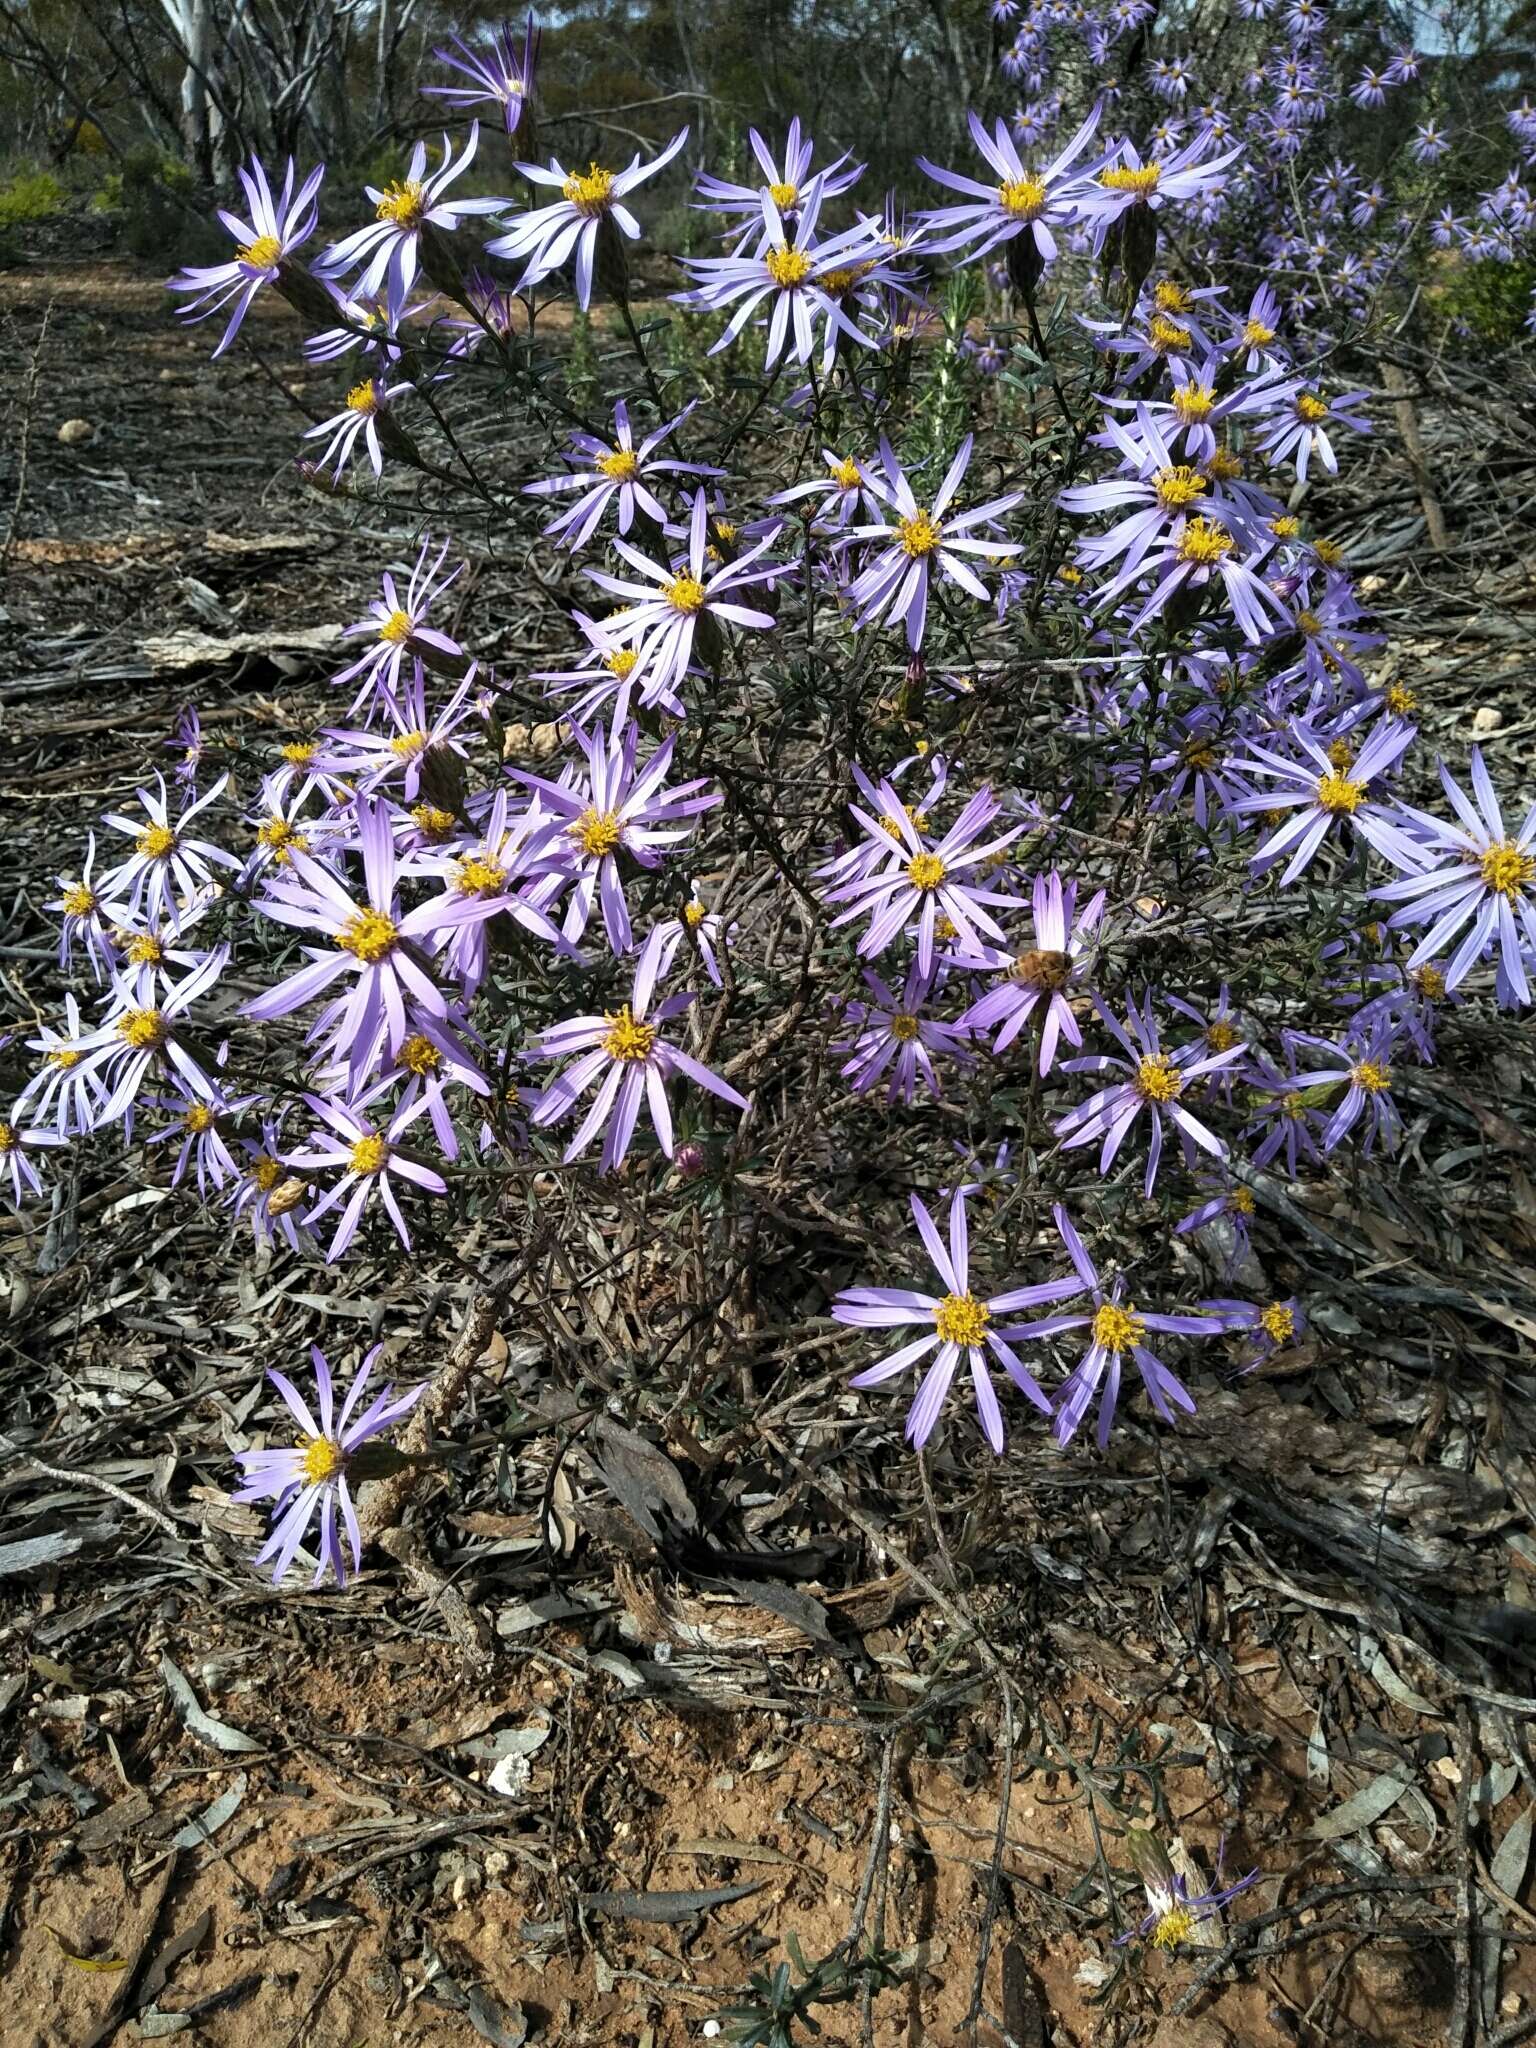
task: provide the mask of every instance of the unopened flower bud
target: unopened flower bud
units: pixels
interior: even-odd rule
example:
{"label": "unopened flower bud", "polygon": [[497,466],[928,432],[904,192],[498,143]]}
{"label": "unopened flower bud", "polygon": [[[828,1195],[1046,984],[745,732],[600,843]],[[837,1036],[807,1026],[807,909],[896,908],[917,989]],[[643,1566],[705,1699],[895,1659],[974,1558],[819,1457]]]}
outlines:
{"label": "unopened flower bud", "polygon": [[686,1142],[677,1148],[673,1161],[674,1170],[680,1179],[686,1182],[699,1178],[706,1170],[707,1160],[702,1147],[692,1142]]}

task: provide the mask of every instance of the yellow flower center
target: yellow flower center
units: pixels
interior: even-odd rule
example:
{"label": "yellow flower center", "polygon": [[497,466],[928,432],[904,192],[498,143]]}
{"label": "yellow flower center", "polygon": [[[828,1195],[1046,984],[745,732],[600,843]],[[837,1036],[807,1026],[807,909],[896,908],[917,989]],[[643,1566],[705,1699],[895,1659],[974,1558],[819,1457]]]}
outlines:
{"label": "yellow flower center", "polygon": [[1275,331],[1257,320],[1251,319],[1245,323],[1242,339],[1248,347],[1265,347],[1275,339]]}
{"label": "yellow flower center", "polygon": [[569,834],[589,857],[599,859],[612,855],[622,843],[623,827],[618,815],[612,811],[600,812],[590,806],[567,829]]}
{"label": "yellow flower center", "polygon": [[1446,983],[1444,973],[1433,965],[1426,965],[1412,972],[1410,979],[1421,997],[1430,1002],[1441,1002],[1446,994]]}
{"label": "yellow flower center", "polygon": [[706,592],[704,584],[691,575],[685,574],[674,579],[665,592],[668,603],[678,612],[687,615],[697,614],[703,607],[706,600]]}
{"label": "yellow flower center", "polygon": [[389,184],[376,206],[376,219],[410,231],[419,227],[426,211],[426,200],[423,185],[415,180],[394,180]]}
{"label": "yellow flower center", "polygon": [[849,458],[833,461],[830,467],[831,476],[841,489],[845,491],[857,488],[861,482],[859,470],[855,461]]}
{"label": "yellow flower center", "polygon": [[1045,186],[1036,179],[1026,178],[1004,182],[998,188],[998,200],[1001,207],[1011,218],[1024,222],[1032,222],[1038,218],[1045,206],[1047,195]]}
{"label": "yellow flower center", "polygon": [[268,271],[277,266],[282,256],[282,244],[275,236],[263,235],[237,250],[237,258],[241,263],[259,270]]}
{"label": "yellow flower center", "polygon": [[943,860],[936,854],[924,852],[913,856],[906,866],[907,877],[913,888],[922,893],[938,889],[944,881],[947,871]]}
{"label": "yellow flower center", "polygon": [[1335,770],[1331,770],[1319,779],[1316,798],[1319,806],[1329,813],[1352,815],[1357,811],[1365,795],[1365,785]]}
{"label": "yellow flower center", "polygon": [[304,1485],[320,1485],[332,1477],[345,1462],[340,1447],[323,1437],[315,1437],[307,1443],[301,1469]]}
{"label": "yellow flower center", "polygon": [[1505,840],[1489,846],[1481,857],[1480,873],[1486,887],[1513,905],[1536,876],[1536,857],[1520,849],[1515,843]]}
{"label": "yellow flower center", "polygon": [[1208,477],[1196,468],[1182,464],[1156,471],[1152,479],[1159,503],[1166,510],[1175,511],[1186,510],[1208,489]]}
{"label": "yellow flower center", "polygon": [[388,956],[399,940],[398,928],[390,917],[369,908],[356,914],[335,938],[335,946],[366,964],[377,964]]}
{"label": "yellow flower center", "polygon": [[1224,1052],[1240,1042],[1237,1028],[1226,1018],[1217,1018],[1210,1021],[1205,1032],[1206,1043],[1213,1052]]}
{"label": "yellow flower center", "polygon": [[1233,538],[1219,522],[1197,517],[1188,521],[1179,540],[1177,552],[1179,560],[1201,566],[1213,566],[1231,552],[1234,545]]}
{"label": "yellow flower center", "polygon": [[169,827],[153,824],[141,831],[136,842],[137,850],[144,857],[155,860],[164,860],[175,850],[177,844],[176,833]]}
{"label": "yellow flower center", "polygon": [[1117,167],[1106,170],[1100,176],[1101,187],[1109,191],[1131,193],[1137,202],[1143,202],[1157,190],[1160,180],[1161,166],[1155,162],[1138,168]]}
{"label": "yellow flower center", "polygon": [[88,916],[96,909],[98,900],[94,893],[87,885],[80,883],[67,887],[61,900],[65,915],[76,917]]}
{"label": "yellow flower center", "polygon": [[205,1104],[193,1104],[185,1112],[182,1119],[183,1127],[191,1134],[200,1135],[214,1128],[216,1121],[216,1113]]}
{"label": "yellow flower center", "polygon": [[1187,1905],[1173,1905],[1161,1913],[1151,1938],[1154,1947],[1172,1949],[1188,1941],[1197,1923],[1195,1915]]}
{"label": "yellow flower center", "polygon": [[910,1013],[897,1013],[892,1016],[890,1027],[891,1036],[899,1043],[907,1043],[919,1037],[920,1026],[918,1018]]}
{"label": "yellow flower center", "polygon": [[365,1176],[378,1174],[384,1169],[389,1157],[389,1146],[383,1138],[375,1134],[369,1134],[360,1138],[351,1146],[350,1165],[352,1171]]}
{"label": "yellow flower center", "polygon": [[1270,522],[1270,530],[1278,538],[1284,540],[1294,539],[1300,532],[1300,519],[1291,515],[1280,515]]}
{"label": "yellow flower center", "polygon": [[1325,566],[1336,567],[1344,560],[1344,549],[1341,544],[1325,537],[1319,537],[1313,542],[1314,553]]}
{"label": "yellow flower center", "polygon": [[683,908],[683,920],[690,930],[696,930],[705,920],[708,914],[706,904],[696,900],[691,900]]}
{"label": "yellow flower center", "polygon": [[610,201],[614,179],[612,174],[591,161],[587,173],[574,173],[566,177],[562,190],[564,199],[585,218],[597,218],[606,211]]}
{"label": "yellow flower center", "polygon": [[405,1040],[400,1049],[398,1057],[400,1065],[411,1074],[421,1076],[437,1071],[442,1066],[442,1053],[432,1041],[422,1034],[415,1034]]}
{"label": "yellow flower center", "polygon": [[1139,1343],[1145,1334],[1145,1324],[1135,1311],[1134,1306],[1104,1302],[1096,1311],[1092,1326],[1092,1337],[1094,1346],[1117,1354]]}
{"label": "yellow flower center", "polygon": [[1136,1090],[1144,1100],[1157,1103],[1174,1101],[1181,1094],[1183,1082],[1178,1069],[1166,1054],[1157,1053],[1143,1057],[1139,1063],[1135,1083]]}
{"label": "yellow flower center", "polygon": [[1393,1072],[1389,1066],[1370,1060],[1361,1060],[1350,1069],[1353,1083],[1371,1095],[1390,1089]]}
{"label": "yellow flower center", "polygon": [[1186,288],[1171,280],[1165,280],[1158,283],[1154,291],[1154,302],[1158,309],[1169,314],[1187,314],[1193,309],[1194,301],[1192,295]]}
{"label": "yellow flower center", "polygon": [[940,543],[942,527],[925,511],[920,509],[910,517],[903,517],[898,521],[897,530],[903,552],[910,558],[921,558],[932,552]]}
{"label": "yellow flower center", "polygon": [[606,657],[605,665],[611,673],[621,680],[626,679],[633,671],[639,659],[637,650],[622,647]]}
{"label": "yellow flower center", "polygon": [[412,759],[424,751],[428,742],[428,734],[419,728],[392,736],[389,742],[390,751],[401,759]]}
{"label": "yellow flower center", "polygon": [[413,807],[410,814],[413,822],[427,840],[438,842],[451,835],[455,822],[452,812],[427,804],[419,804]]}
{"label": "yellow flower center", "polygon": [[656,1038],[655,1027],[634,1017],[629,1005],[625,1004],[617,1013],[605,1013],[605,1020],[610,1027],[603,1041],[603,1050],[611,1059],[621,1062],[643,1062],[650,1057]]}
{"label": "yellow flower center", "polygon": [[18,1149],[19,1145],[19,1139],[15,1128],[7,1122],[0,1122],[0,1153],[5,1153]]}
{"label": "yellow flower center", "polygon": [[48,1056],[49,1064],[62,1071],[70,1071],[83,1060],[84,1054],[74,1048],[64,1047],[53,1050]]}
{"label": "yellow flower center", "polygon": [[935,1325],[941,1341],[969,1348],[979,1347],[983,1343],[990,1320],[989,1310],[967,1293],[946,1295],[933,1310]]}
{"label": "yellow flower center", "polygon": [[346,395],[345,404],[347,410],[363,414],[371,414],[379,408],[379,396],[375,382],[370,379],[351,388]]}
{"label": "yellow flower center", "polygon": [[1181,751],[1181,760],[1187,766],[1200,771],[1210,771],[1216,764],[1217,754],[1213,744],[1206,740],[1191,740],[1185,744]]}
{"label": "yellow flower center", "polygon": [[125,949],[128,961],[135,965],[162,965],[165,957],[163,945],[158,936],[152,933],[138,933],[130,936]]}
{"label": "yellow flower center", "polygon": [[168,1027],[164,1014],[156,1009],[129,1009],[118,1021],[118,1031],[127,1044],[135,1050],[158,1049],[164,1044],[168,1035]]}
{"label": "yellow flower center", "polygon": [[1171,396],[1171,402],[1178,418],[1185,424],[1194,424],[1206,420],[1213,409],[1215,400],[1213,386],[1189,382],[1176,387]]}
{"label": "yellow flower center", "polygon": [[1240,478],[1242,474],[1241,460],[1228,449],[1217,449],[1206,460],[1207,470],[1212,478],[1219,481],[1230,481]]}
{"label": "yellow flower center", "polygon": [[285,744],[280,750],[281,758],[292,765],[304,766],[313,760],[318,748],[312,743],[296,743]]}
{"label": "yellow flower center", "polygon": [[1034,949],[1017,956],[1009,969],[1009,978],[1025,987],[1044,992],[1058,991],[1066,987],[1070,979],[1072,968],[1071,956],[1062,950]]}
{"label": "yellow flower center", "polygon": [[763,259],[770,279],[782,289],[791,289],[803,283],[812,270],[812,259],[805,251],[784,245],[775,245],[766,251]]}
{"label": "yellow flower center", "polygon": [[1255,1198],[1251,1190],[1245,1187],[1238,1187],[1231,1192],[1228,1204],[1230,1211],[1243,1216],[1252,1216],[1255,1212]]}
{"label": "yellow flower center", "polygon": [[819,288],[832,296],[842,296],[874,266],[869,264],[846,268],[837,268],[823,273],[817,281]]}
{"label": "yellow flower center", "polygon": [[614,481],[629,481],[639,473],[639,463],[634,451],[627,449],[617,449],[598,458],[595,466],[601,474]]}
{"label": "yellow flower center", "polygon": [[1191,349],[1193,338],[1190,328],[1178,324],[1159,313],[1154,314],[1149,324],[1149,338],[1154,349],[1160,353],[1181,353]]}
{"label": "yellow flower center", "polygon": [[1293,1310],[1284,1303],[1276,1302],[1265,1308],[1259,1318],[1260,1328],[1277,1344],[1287,1343],[1295,1335],[1295,1318]]}
{"label": "yellow flower center", "polygon": [[409,613],[396,607],[382,625],[379,632],[380,640],[391,645],[403,645],[409,640],[414,623]]}
{"label": "yellow flower center", "polygon": [[458,859],[454,865],[455,886],[461,894],[491,897],[500,894],[505,887],[507,876],[505,868],[484,849],[478,853]]}
{"label": "yellow flower center", "polygon": [[1295,407],[1298,418],[1305,424],[1316,425],[1328,417],[1328,405],[1314,394],[1303,392],[1296,396]]}
{"label": "yellow flower center", "polygon": [[791,182],[775,182],[768,187],[769,194],[776,208],[781,212],[794,207],[798,203],[799,193],[797,185]]}
{"label": "yellow flower center", "polygon": [[257,833],[258,842],[273,851],[280,864],[286,862],[289,849],[307,850],[308,838],[284,817],[274,815],[263,822]]}
{"label": "yellow flower center", "polygon": [[248,1178],[263,1194],[270,1194],[282,1176],[283,1169],[280,1162],[263,1153],[256,1157],[248,1171]]}

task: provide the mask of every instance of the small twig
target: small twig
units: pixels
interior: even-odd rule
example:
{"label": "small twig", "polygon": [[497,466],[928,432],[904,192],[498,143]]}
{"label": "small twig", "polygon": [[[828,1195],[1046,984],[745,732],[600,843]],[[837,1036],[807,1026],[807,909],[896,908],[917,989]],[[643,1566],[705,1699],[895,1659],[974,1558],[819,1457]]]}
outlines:
{"label": "small twig", "polygon": [[172,1518],[115,1483],[91,1472],[53,1466],[7,1437],[0,1435],[0,1452],[23,1459],[44,1475],[64,1485],[85,1487],[108,1496],[141,1517],[150,1521],[167,1533],[180,1539],[183,1533]]}
{"label": "small twig", "polygon": [[37,338],[29,358],[21,398],[21,418],[17,458],[16,486],[3,542],[0,542],[0,574],[8,567],[27,491],[31,434],[40,375],[41,360],[55,302],[51,296],[44,310]]}

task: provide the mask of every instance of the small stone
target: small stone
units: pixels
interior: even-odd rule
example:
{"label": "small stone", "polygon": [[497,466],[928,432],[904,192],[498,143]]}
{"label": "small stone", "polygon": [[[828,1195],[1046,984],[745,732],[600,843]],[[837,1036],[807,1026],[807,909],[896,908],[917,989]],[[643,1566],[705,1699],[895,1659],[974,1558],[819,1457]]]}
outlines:
{"label": "small stone", "polygon": [[1502,2016],[1511,2017],[1518,2016],[1522,2012],[1523,2001],[1519,1994],[1511,1992],[1505,1995],[1500,2002],[1500,2012]]}
{"label": "small stone", "polygon": [[1472,718],[1472,729],[1474,736],[1481,737],[1489,735],[1499,730],[1504,723],[1504,714],[1497,706],[1485,705],[1477,708]]}
{"label": "small stone", "polygon": [[96,431],[92,422],[79,418],[73,418],[64,422],[59,428],[57,438],[61,444],[71,447],[82,445],[93,439]]}
{"label": "small stone", "polygon": [[179,373],[168,367],[162,369],[159,374],[158,381],[163,385],[171,384],[179,381]]}

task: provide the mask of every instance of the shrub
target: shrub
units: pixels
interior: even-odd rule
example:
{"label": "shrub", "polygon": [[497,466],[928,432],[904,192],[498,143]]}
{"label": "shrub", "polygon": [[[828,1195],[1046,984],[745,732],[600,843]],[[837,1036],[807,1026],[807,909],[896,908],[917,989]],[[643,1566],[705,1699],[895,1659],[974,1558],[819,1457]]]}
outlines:
{"label": "shrub", "polygon": [[25,227],[55,215],[63,208],[66,198],[65,188],[51,172],[38,168],[20,170],[0,191],[0,230]]}

